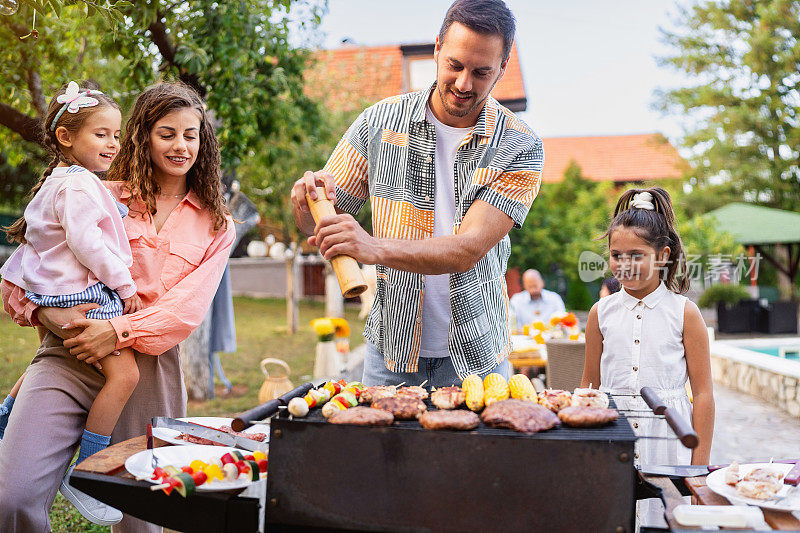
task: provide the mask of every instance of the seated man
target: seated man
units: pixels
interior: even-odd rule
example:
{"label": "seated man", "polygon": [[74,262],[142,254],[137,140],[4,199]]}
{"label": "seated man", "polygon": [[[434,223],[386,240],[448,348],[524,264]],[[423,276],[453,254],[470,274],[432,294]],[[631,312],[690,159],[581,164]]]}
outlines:
{"label": "seated man", "polygon": [[541,275],[537,270],[529,269],[524,273],[522,278],[524,290],[510,297],[510,305],[516,317],[517,328],[521,330],[524,325],[537,321],[546,322],[554,313],[565,312],[565,306],[562,299],[558,293],[544,289],[545,284]]}

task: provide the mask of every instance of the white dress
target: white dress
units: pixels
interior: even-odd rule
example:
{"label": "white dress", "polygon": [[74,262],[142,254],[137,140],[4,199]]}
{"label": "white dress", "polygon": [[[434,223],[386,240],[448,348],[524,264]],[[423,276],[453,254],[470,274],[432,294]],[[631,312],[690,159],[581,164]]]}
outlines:
{"label": "white dress", "polygon": [[[603,350],[601,358],[601,389],[611,394],[639,394],[641,387],[652,387],[669,408],[691,423],[691,405],[685,387],[688,375],[683,342],[684,309],[687,297],[670,292],[662,282],[657,289],[641,300],[630,295],[623,289],[599,301],[597,310],[600,331],[603,337]],[[691,451],[681,445],[663,419],[643,418],[631,418],[631,423],[638,436],[674,437],[670,440],[654,439],[640,439],[637,443],[637,464],[691,464]],[[641,398],[614,397],[620,409],[650,409]],[[629,413],[632,417],[638,413]]]}
{"label": "white dress", "polygon": [[[688,375],[683,340],[684,309],[687,298],[669,291],[662,282],[657,289],[641,300],[630,295],[623,289],[599,301],[597,307],[599,326],[603,339],[603,351],[601,357],[601,380],[600,389],[612,395],[619,409],[650,410],[641,397],[613,396],[617,394],[639,394],[642,387],[648,386],[654,389],[670,410],[677,413],[691,424],[692,409],[685,387]],[[648,416],[647,412],[638,413],[632,412],[630,422],[638,436],[663,437],[659,439],[640,438],[636,443],[635,464],[660,465],[691,464],[691,451],[683,446],[663,419],[651,418],[633,418],[638,414]],[[662,503],[657,500],[637,501],[637,523],[655,526],[664,523]]]}

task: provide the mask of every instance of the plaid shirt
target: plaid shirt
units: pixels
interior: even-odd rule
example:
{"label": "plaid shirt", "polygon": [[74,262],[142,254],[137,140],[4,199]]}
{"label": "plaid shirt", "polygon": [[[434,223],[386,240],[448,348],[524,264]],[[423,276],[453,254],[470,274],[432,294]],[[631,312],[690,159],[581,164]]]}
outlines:
{"label": "plaid shirt", "polygon": [[[369,198],[371,202],[373,235],[377,238],[424,239],[432,237],[434,224],[435,158],[435,128],[426,118],[426,106],[431,89],[385,99],[362,112],[340,141],[323,169],[335,177],[338,208],[355,216]],[[452,233],[457,233],[464,216],[476,198],[486,202],[507,214],[518,229],[522,225],[539,189],[544,158],[542,141],[514,114],[489,96],[472,132],[463,139],[455,158],[455,214]],[[510,242],[507,235],[468,271],[450,274],[451,319],[448,337],[448,350],[459,376],[487,372],[503,360],[510,351],[507,290],[504,276],[510,251]],[[425,276],[377,264],[376,298],[366,323],[364,337],[375,345],[384,356],[387,368],[396,372],[416,372],[418,368]]]}

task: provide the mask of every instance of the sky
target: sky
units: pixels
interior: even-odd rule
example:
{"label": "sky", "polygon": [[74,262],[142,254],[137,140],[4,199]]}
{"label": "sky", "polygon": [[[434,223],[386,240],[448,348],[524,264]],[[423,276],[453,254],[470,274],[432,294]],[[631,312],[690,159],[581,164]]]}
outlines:
{"label": "sky", "polygon": [[[628,134],[661,132],[674,142],[680,139],[683,130],[681,117],[667,116],[653,106],[657,100],[656,91],[685,85],[687,80],[670,68],[658,66],[657,59],[670,51],[662,41],[659,27],[671,28],[677,12],[676,0],[568,0],[555,2],[551,0],[506,0],[517,20],[517,44],[528,101],[528,110],[519,114],[541,137]],[[345,36],[362,45],[433,42],[451,0],[405,0],[400,4],[384,0],[328,0],[328,12],[323,17],[320,40],[324,48],[338,47]]]}

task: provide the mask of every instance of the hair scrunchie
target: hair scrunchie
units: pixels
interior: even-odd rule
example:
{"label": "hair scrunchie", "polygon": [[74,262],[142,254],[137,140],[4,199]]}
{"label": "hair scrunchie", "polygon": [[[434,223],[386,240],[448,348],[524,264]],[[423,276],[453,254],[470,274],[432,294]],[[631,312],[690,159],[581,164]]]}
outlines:
{"label": "hair scrunchie", "polygon": [[644,192],[637,193],[633,196],[629,204],[629,209],[642,209],[651,211],[655,210],[655,206],[653,202],[653,197],[651,193],[646,191],[642,191]]}

